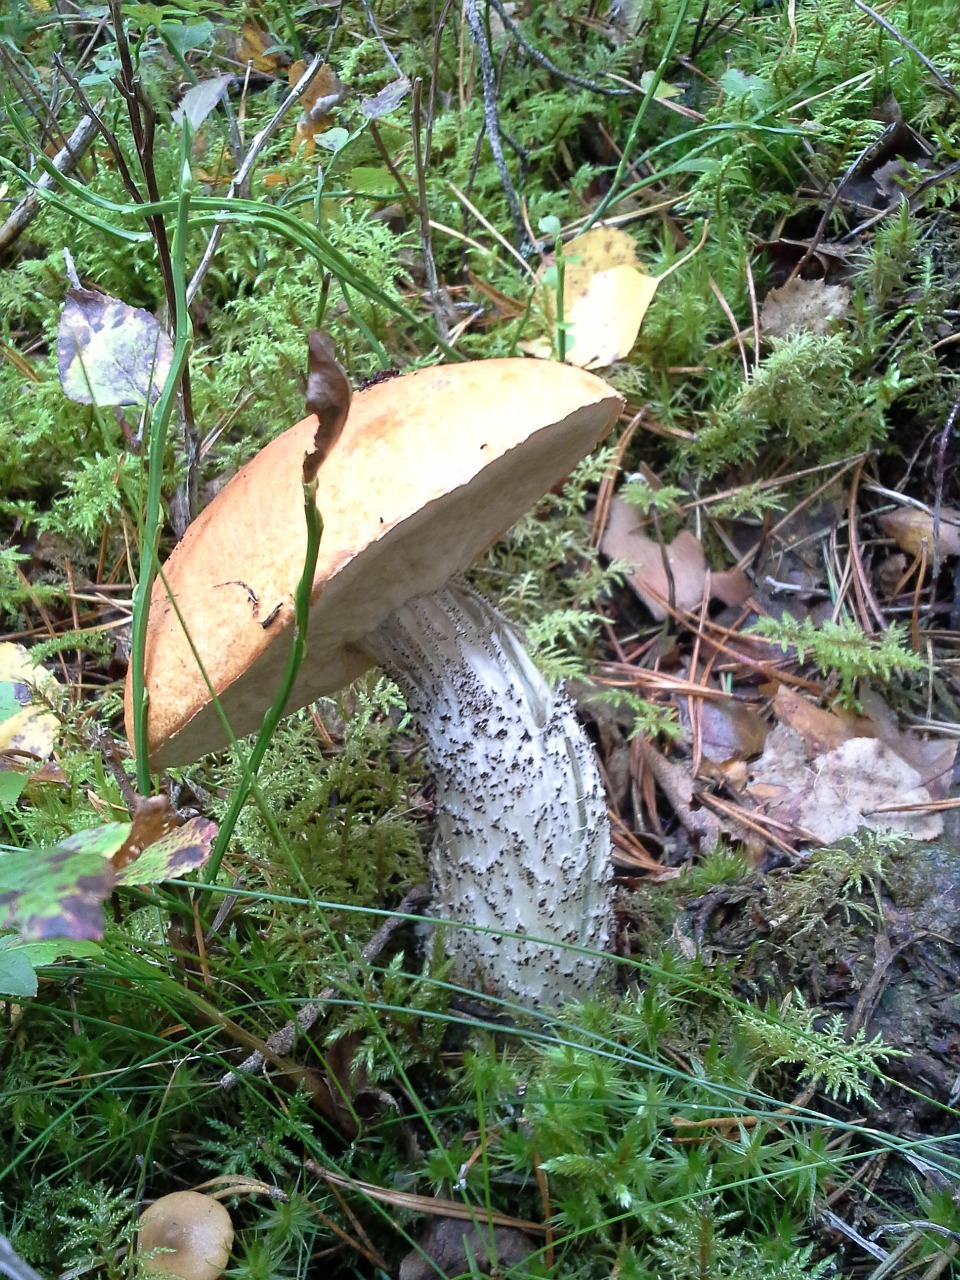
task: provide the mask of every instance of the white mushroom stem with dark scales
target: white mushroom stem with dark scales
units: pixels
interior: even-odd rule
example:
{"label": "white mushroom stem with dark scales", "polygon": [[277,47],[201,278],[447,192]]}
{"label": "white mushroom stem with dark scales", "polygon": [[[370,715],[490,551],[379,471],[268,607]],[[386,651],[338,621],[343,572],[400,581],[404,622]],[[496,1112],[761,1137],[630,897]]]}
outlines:
{"label": "white mushroom stem with dark scales", "polygon": [[605,952],[611,933],[610,842],[604,794],[592,748],[565,693],[551,689],[523,647],[512,624],[480,594],[454,580],[443,589],[409,600],[366,639],[363,645],[399,685],[421,729],[436,786],[437,832],[431,855],[434,917],[480,928],[459,929],[447,939],[455,980],[475,988],[479,985],[497,995],[547,1007],[601,989],[611,962]]}

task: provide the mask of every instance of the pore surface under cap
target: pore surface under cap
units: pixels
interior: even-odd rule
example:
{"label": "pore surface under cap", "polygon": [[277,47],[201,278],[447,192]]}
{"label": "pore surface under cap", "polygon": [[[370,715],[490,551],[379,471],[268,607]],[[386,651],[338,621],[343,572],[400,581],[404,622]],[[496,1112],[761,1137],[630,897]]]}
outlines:
{"label": "pore surface under cap", "polygon": [[[378,384],[355,395],[344,431],[319,472],[317,501],[324,523],[304,662],[287,709],[291,711],[349,682],[372,664],[362,640],[408,599],[435,590],[479,555],[610,430],[623,402],[603,381],[576,368],[532,360],[493,360],[429,368]],[[276,693],[292,640],[293,598],[307,548],[301,482],[302,459],[312,444],[317,419],[311,416],[270,443],[236,475],[190,527],[164,567],[164,577],[209,679],[238,737],[256,730]],[[151,762],[158,767],[187,762],[227,744],[204,678],[160,579],[154,585],[146,653],[147,721]],[[127,683],[127,722],[131,729],[131,689]]]}

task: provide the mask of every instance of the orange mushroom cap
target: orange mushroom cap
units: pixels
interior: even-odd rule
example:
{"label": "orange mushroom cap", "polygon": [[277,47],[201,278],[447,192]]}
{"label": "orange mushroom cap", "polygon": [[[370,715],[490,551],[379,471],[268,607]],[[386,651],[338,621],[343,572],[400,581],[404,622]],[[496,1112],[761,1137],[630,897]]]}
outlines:
{"label": "orange mushroom cap", "polygon": [[[432,367],[378,384],[355,395],[342,434],[319,470],[317,501],[324,523],[307,637],[307,654],[288,704],[289,712],[342,687],[375,663],[363,647],[364,638],[409,599],[435,590],[470,564],[609,432],[623,401],[598,377],[570,366],[525,359],[505,359]],[[237,737],[257,730],[277,691],[293,637],[294,597],[307,549],[301,483],[302,459],[312,446],[317,420],[312,415],[275,439],[238,472],[189,528],[154,585],[146,650],[147,729],[151,763],[156,767],[182,764],[226,745],[227,739],[184,629],[184,625]],[[128,677],[125,712],[132,739],[132,690]],[[168,599],[168,585],[184,624]]]}

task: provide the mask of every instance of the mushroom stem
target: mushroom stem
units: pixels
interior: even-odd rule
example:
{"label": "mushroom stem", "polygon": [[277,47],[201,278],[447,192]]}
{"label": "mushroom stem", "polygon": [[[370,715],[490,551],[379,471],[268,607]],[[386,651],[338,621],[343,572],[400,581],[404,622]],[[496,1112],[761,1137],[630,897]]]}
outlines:
{"label": "mushroom stem", "polygon": [[[486,598],[456,580],[435,593],[416,597],[393,613],[363,644],[401,688],[423,734],[436,786],[437,833],[431,854],[434,914],[441,918],[492,930],[529,935],[529,939],[462,928],[449,938],[454,979],[470,986],[479,983],[497,995],[549,1007],[602,986],[609,962],[604,955],[611,933],[610,842],[604,793],[591,746],[565,693],[551,689],[524,649],[511,623]],[[556,942],[594,949],[595,955],[556,946]]]}

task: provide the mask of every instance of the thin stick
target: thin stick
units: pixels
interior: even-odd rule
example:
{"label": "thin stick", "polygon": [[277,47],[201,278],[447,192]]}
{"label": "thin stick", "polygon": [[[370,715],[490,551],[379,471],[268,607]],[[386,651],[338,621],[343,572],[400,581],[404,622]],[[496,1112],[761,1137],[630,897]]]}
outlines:
{"label": "thin stick", "polygon": [[476,1206],[457,1201],[379,1187],[374,1184],[363,1182],[324,1168],[309,1158],[304,1166],[328,1182],[359,1193],[372,1200],[426,1214],[471,1221],[479,1219],[488,1225],[503,1226],[532,1234],[545,1235],[547,1230],[545,1225],[530,1220],[520,1219],[497,1211],[481,1210]]}
{"label": "thin stick", "polygon": [[[315,999],[303,1005],[295,1017],[268,1038],[266,1044],[271,1055],[285,1056],[290,1053],[299,1034],[304,1034],[310,1030],[321,1014],[323,1004],[334,996],[335,988],[329,985]],[[364,961],[372,961],[379,955],[395,931],[407,922],[407,918],[428,901],[430,896],[429,886],[423,884],[414,887],[403,898],[396,909],[378,928],[360,953]],[[255,1051],[219,1080],[222,1088],[231,1090],[238,1082],[241,1074],[249,1074],[261,1071],[267,1059],[263,1053]]]}
{"label": "thin stick", "polygon": [[124,187],[136,203],[144,203],[143,198],[130,171],[115,134],[108,126],[100,114],[105,104],[105,100],[101,100],[95,108],[90,102],[78,79],[62,61],[59,56],[55,54],[55,64],[59,72],[72,88],[85,112],[93,117],[105,142],[109,147]]}
{"label": "thin stick", "polygon": [[936,468],[935,497],[933,509],[933,536],[931,582],[931,597],[930,606],[932,611],[935,600],[935,582],[939,575],[940,563],[940,531],[946,455],[947,446],[960,413],[960,396],[954,402],[939,438],[936,457]]}
{"label": "thin stick", "polygon": [[402,174],[390,155],[383,140],[381,132],[375,119],[370,119],[369,124],[369,131],[379,154],[389,172],[397,184],[411,213],[416,215],[418,211],[417,202]]}
{"label": "thin stick", "polygon": [[464,8],[467,21],[479,58],[485,123],[491,150],[509,206],[518,247],[523,252],[531,252],[536,248],[529,240],[525,229],[520,202],[506,163],[502,145],[498,110],[496,76],[486,31],[477,7],[477,0],[465,0]]}
{"label": "thin stick", "polygon": [[406,79],[403,71],[383,37],[379,29],[369,0],[361,0],[362,7],[369,26],[374,35],[381,45],[388,60],[394,69],[398,77]]}
{"label": "thin stick", "polygon": [[489,4],[498,14],[505,27],[527,53],[540,65],[560,80],[592,92],[611,97],[631,96],[638,91],[633,87],[618,89],[610,88],[562,70],[541,51],[527,40],[522,31],[499,0],[488,0]]}
{"label": "thin stick", "polygon": [[469,211],[514,258],[531,278],[536,282],[536,273],[530,265],[521,255],[506,239],[479,211],[471,202],[454,184],[450,183],[450,188],[454,194]]}
{"label": "thin stick", "polygon": [[[52,187],[57,179],[48,171],[44,171],[28,193],[14,208],[0,228],[0,254],[5,253],[19,237],[36,215],[41,205],[40,190]],[[76,167],[98,131],[98,121],[92,112],[82,117],[63,148],[54,157],[52,163],[58,173],[68,174]]]}
{"label": "thin stick", "polygon": [[648,109],[662,80],[677,43],[690,6],[690,0],[682,0],[678,12],[659,63],[654,71],[644,96],[638,108],[623,148],[620,159],[608,190],[588,218],[584,230],[589,229],[602,220],[608,209],[620,196],[618,189],[631,163],[631,156]]}
{"label": "thin stick", "polygon": [[439,66],[441,38],[452,4],[452,0],[446,0],[436,24],[431,69],[431,77],[430,92],[428,100],[424,146],[424,166],[429,167],[432,147],[432,135],[435,116],[437,87],[439,75]]}
{"label": "thin stick", "polygon": [[750,376],[750,368],[743,337],[731,308],[715,280],[711,275],[710,280],[711,289],[718,301],[732,328],[734,337],[740,353],[744,376],[744,380],[748,383]]}
{"label": "thin stick", "polygon": [[960,93],[951,82],[922,51],[919,47],[902,34],[895,26],[879,13],[861,0],[852,0],[855,5],[903,46],[911,51],[931,73],[937,81],[956,101],[960,101]]}

